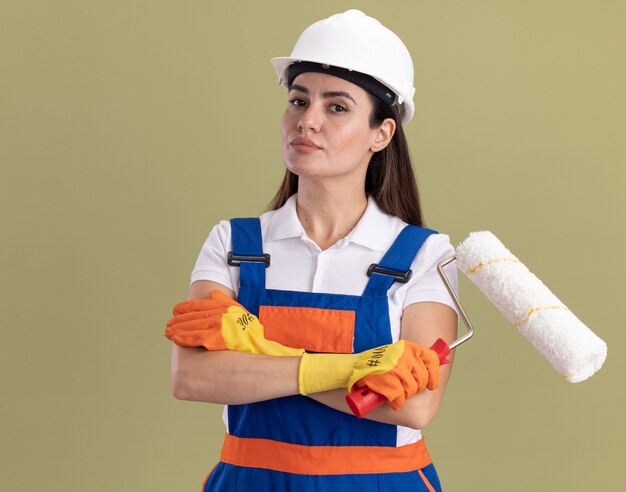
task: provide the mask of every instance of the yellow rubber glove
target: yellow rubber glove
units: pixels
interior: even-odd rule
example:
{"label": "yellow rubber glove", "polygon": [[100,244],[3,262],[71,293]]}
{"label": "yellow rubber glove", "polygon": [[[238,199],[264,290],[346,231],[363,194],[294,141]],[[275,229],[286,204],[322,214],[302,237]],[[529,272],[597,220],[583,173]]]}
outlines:
{"label": "yellow rubber glove", "polygon": [[185,347],[203,347],[209,350],[232,350],[250,353],[280,356],[301,356],[305,350],[288,347],[271,340],[265,338],[263,325],[259,322],[258,318],[246,310],[243,306],[220,291],[215,290],[210,292],[209,299],[187,301],[177,304],[173,311],[174,316],[167,324],[165,336],[178,345]]}
{"label": "yellow rubber glove", "polygon": [[300,393],[304,395],[334,389],[345,388],[350,392],[354,386],[367,388],[385,397],[391,406],[396,410],[403,406],[406,400],[426,388],[433,390],[439,385],[439,358],[435,351],[406,340],[400,340],[399,342],[375,348],[356,354],[303,354],[301,358],[298,379]]}

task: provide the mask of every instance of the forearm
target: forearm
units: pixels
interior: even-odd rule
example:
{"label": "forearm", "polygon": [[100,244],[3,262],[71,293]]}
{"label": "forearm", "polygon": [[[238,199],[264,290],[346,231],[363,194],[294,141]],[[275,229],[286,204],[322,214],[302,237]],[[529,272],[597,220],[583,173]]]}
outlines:
{"label": "forearm", "polygon": [[224,404],[244,404],[298,394],[298,377],[299,357],[281,357],[260,355],[231,351],[207,351],[203,349],[185,348],[173,345],[171,362],[172,392],[176,398],[183,400],[199,401]]}
{"label": "forearm", "polygon": [[[403,407],[396,411],[391,408],[388,404],[384,404],[367,414],[364,418],[375,421],[395,425],[399,425],[416,429],[424,429],[435,416],[442,401],[449,376],[450,367],[442,368],[443,377],[440,386],[434,391],[425,390],[408,399]],[[348,414],[352,414],[345,399],[347,394],[346,390],[332,390],[307,396],[330,407]]]}

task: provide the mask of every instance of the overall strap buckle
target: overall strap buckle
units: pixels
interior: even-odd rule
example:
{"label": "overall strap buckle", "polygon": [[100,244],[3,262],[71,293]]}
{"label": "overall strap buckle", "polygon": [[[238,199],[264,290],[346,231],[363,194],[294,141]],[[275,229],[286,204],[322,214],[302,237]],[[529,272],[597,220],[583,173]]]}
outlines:
{"label": "overall strap buckle", "polygon": [[[434,231],[414,225],[406,225],[396,238],[393,243],[378,263],[371,264],[367,272],[369,279],[363,294],[365,296],[381,296],[386,295],[391,287],[396,282],[403,283],[407,283],[411,277],[412,273],[410,268],[419,250],[425,241]],[[379,275],[371,275],[375,273]]]}
{"label": "overall strap buckle", "polygon": [[267,269],[270,265],[270,254],[262,254],[262,256],[244,255],[237,255],[233,254],[233,250],[227,253],[227,259],[228,265],[233,266],[240,266],[241,262],[264,263]]}
{"label": "overall strap buckle", "polygon": [[367,276],[371,277],[372,273],[375,273],[392,277],[394,278],[394,282],[407,283],[410,279],[412,274],[412,270],[410,269],[404,272],[387,268],[381,267],[380,268],[379,264],[374,263],[369,266],[367,272]]}

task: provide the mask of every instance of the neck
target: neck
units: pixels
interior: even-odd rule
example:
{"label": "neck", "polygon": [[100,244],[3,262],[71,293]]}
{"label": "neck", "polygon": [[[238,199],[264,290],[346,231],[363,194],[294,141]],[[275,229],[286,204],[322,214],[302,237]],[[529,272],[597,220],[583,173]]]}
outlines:
{"label": "neck", "polygon": [[308,237],[317,243],[321,249],[326,249],[349,234],[356,225],[367,207],[367,197],[363,187],[345,186],[331,186],[327,183],[300,178],[298,188],[297,213],[300,221]]}

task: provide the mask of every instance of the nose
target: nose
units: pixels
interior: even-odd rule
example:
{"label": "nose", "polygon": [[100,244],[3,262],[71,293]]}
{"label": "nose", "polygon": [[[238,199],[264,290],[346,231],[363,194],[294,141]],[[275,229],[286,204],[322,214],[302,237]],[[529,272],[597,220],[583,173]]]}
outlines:
{"label": "nose", "polygon": [[298,129],[302,132],[309,132],[316,133],[321,130],[322,122],[320,111],[312,104],[307,107],[305,111],[301,113],[300,117],[297,124]]}

